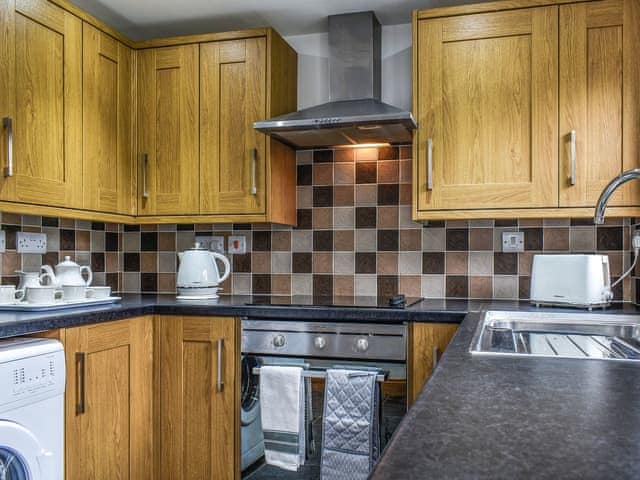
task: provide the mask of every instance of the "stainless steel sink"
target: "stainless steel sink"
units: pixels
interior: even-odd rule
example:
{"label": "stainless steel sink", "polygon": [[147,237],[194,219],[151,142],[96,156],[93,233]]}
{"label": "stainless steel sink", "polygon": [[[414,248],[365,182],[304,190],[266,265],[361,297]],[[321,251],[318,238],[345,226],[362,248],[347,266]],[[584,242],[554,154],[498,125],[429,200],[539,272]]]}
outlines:
{"label": "stainless steel sink", "polygon": [[611,314],[589,313],[514,312],[504,311],[485,311],[474,334],[470,348],[471,354],[486,355],[517,355],[549,357],[620,360],[629,361],[640,361],[640,316]]}

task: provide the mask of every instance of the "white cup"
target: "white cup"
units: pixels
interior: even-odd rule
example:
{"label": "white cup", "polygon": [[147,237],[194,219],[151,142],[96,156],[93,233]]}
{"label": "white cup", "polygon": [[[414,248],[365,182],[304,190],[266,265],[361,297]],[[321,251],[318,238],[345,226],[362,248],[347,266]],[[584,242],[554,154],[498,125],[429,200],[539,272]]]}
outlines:
{"label": "white cup", "polygon": [[86,297],[86,285],[63,285],[62,287],[63,297],[65,301],[71,301],[84,300]]}
{"label": "white cup", "polygon": [[63,299],[63,292],[59,291],[56,287],[47,285],[48,286],[35,286],[27,287],[25,297],[27,302],[31,304],[54,304],[57,297]]}
{"label": "white cup", "polygon": [[86,297],[93,299],[100,299],[109,298],[111,295],[111,287],[107,286],[91,286],[86,288]]}
{"label": "white cup", "polygon": [[11,304],[18,300],[22,300],[25,295],[25,291],[21,289],[17,290],[15,286],[11,285],[0,285],[0,304]]}

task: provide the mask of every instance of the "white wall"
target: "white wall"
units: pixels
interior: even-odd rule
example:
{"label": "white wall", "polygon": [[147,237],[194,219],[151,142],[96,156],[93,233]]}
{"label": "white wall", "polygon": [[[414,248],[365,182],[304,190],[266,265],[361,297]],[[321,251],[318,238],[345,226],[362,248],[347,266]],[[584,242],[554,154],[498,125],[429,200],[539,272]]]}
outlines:
{"label": "white wall", "polygon": [[[411,24],[382,26],[382,101],[407,110],[411,109],[412,87],[411,83],[412,73],[412,64],[411,51],[412,37]],[[320,104],[329,101],[329,83],[328,62],[329,50],[327,33],[288,36],[284,38],[298,53],[298,108],[300,109]]]}

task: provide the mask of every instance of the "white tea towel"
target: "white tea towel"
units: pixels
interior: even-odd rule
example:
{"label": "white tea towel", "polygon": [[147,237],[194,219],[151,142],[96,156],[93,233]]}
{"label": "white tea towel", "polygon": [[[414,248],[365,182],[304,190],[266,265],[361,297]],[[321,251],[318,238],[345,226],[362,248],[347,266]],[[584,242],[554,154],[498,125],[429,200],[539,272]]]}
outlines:
{"label": "white tea towel", "polygon": [[297,471],[300,465],[305,463],[305,389],[302,374],[303,368],[294,366],[272,366],[266,365],[261,367],[260,374],[260,401],[262,424],[265,443],[265,463],[291,471]]}

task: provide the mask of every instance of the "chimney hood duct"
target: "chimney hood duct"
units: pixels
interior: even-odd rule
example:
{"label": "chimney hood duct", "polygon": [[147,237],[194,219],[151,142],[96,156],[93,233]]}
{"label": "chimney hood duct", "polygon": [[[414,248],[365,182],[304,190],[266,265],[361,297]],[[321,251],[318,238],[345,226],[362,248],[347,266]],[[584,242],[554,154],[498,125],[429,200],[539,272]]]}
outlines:
{"label": "chimney hood duct", "polygon": [[329,44],[330,102],[266,120],[254,123],[254,128],[275,138],[295,148],[301,149],[328,146],[380,143],[411,143],[413,131],[417,126],[412,113],[381,102],[381,28],[374,11],[329,16]]}

